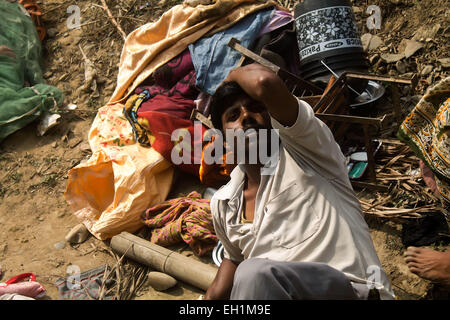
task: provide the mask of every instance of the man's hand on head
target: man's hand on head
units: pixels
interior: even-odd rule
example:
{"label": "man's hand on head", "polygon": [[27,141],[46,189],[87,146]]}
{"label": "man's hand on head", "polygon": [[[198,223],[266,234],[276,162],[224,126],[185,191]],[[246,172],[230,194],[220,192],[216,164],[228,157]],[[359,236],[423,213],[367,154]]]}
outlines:
{"label": "man's hand on head", "polygon": [[245,66],[234,69],[229,73],[225,81],[235,81],[251,98],[264,104],[271,115],[273,117],[282,124],[286,126],[292,126],[297,118],[298,106],[297,100],[290,92],[281,78],[270,69],[257,63],[253,63]]}

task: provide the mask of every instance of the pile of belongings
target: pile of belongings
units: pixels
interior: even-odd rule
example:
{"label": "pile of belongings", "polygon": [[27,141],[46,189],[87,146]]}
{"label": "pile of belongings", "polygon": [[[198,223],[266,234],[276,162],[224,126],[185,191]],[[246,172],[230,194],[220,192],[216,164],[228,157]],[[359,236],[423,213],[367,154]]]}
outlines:
{"label": "pile of belongings", "polygon": [[[166,201],[173,184],[175,169],[184,171],[199,179],[204,185],[217,188],[228,181],[232,167],[225,164],[209,166],[202,161],[202,152],[210,142],[203,139],[208,127],[190,119],[192,111],[196,110],[208,117],[210,99],[231,69],[237,67],[242,54],[226,46],[231,37],[238,39],[242,45],[263,56],[293,73],[298,74],[299,57],[292,14],[272,1],[240,0],[218,0],[208,5],[192,5],[188,2],[175,6],[163,14],[158,21],[143,25],[128,35],[121,55],[117,86],[107,105],[100,108],[89,132],[89,141],[93,154],[87,162],[80,164],[68,172],[69,179],[65,196],[74,213],[96,238],[104,240],[125,231],[132,233],[140,229],[150,218],[142,219],[143,212]],[[187,148],[201,153],[192,152],[185,162],[175,163],[171,154],[189,140]],[[180,133],[183,139],[173,138],[174,131]]]}
{"label": "pile of belongings", "polygon": [[[43,78],[41,62],[42,54],[41,39],[45,34],[43,27],[39,25],[39,36],[31,17],[22,5],[14,2],[0,1],[0,143],[6,137],[37,119],[44,116],[50,111],[55,111],[62,105],[64,98],[61,90],[53,86],[47,85]],[[26,7],[30,10],[34,8],[27,2]]]}

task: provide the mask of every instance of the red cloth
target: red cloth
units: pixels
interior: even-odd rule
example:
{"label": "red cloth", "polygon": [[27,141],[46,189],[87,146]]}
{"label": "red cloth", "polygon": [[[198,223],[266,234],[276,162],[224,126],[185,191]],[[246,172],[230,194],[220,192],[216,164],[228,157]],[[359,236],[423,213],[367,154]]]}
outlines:
{"label": "red cloth", "polygon": [[[190,120],[190,116],[195,106],[194,100],[198,96],[199,90],[195,87],[196,77],[189,50],[185,50],[184,52],[161,67],[152,74],[151,78],[146,81],[152,83],[150,86],[146,85],[141,86],[136,89],[137,95],[147,89],[150,93],[150,99],[142,103],[137,113],[139,118],[144,118],[148,121],[150,132],[155,138],[152,147],[162,155],[167,160],[173,163],[171,156],[174,143],[170,138],[174,130],[184,128],[188,130],[191,139],[189,146],[192,152],[195,145],[200,145],[199,150],[202,150],[202,137],[207,128],[202,125],[202,133],[198,137],[194,137],[194,123]],[[178,165],[179,168],[198,177],[201,161],[201,152],[196,159],[193,151],[191,154],[189,163],[185,163]]]}

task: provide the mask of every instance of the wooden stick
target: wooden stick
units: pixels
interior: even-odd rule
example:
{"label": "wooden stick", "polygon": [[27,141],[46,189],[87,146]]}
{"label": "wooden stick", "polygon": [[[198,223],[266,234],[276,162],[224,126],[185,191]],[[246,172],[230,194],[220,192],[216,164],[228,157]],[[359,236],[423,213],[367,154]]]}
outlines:
{"label": "wooden stick", "polygon": [[126,39],[126,35],[125,33],[113,16],[108,7],[105,0],[101,0],[103,7],[103,8],[107,13],[112,22],[116,27],[122,36],[125,41]]}

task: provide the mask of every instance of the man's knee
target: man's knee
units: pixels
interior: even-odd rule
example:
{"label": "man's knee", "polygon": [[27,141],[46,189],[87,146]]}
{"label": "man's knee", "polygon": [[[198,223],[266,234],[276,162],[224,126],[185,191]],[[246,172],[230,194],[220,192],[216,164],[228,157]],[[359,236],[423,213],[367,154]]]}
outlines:
{"label": "man's knee", "polygon": [[245,282],[254,283],[258,283],[258,281],[264,281],[271,272],[272,268],[271,261],[266,259],[255,258],[253,259],[247,259],[240,263],[235,273],[234,280],[234,284]]}

